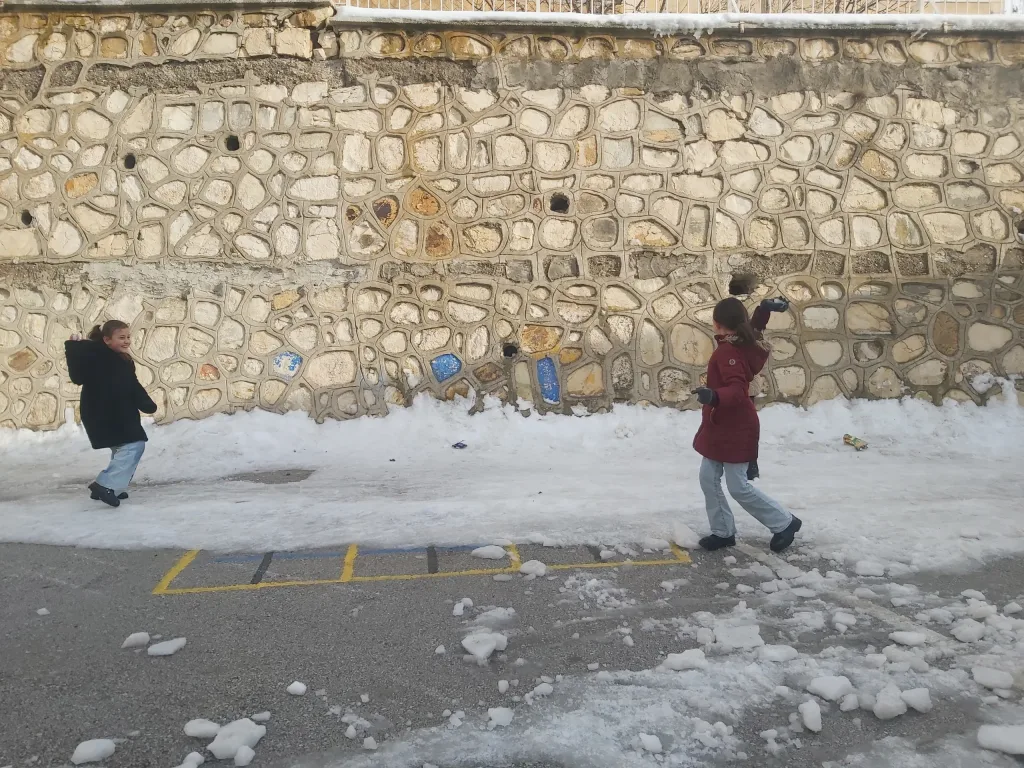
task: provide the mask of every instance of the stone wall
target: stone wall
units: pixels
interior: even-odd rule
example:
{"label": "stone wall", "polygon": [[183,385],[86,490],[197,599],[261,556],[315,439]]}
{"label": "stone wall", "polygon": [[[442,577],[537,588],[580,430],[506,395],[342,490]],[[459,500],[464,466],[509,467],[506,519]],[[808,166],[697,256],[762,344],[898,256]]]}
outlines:
{"label": "stone wall", "polygon": [[424,390],[448,397],[490,392],[540,408],[602,407],[614,400],[687,407],[711,350],[710,311],[737,278],[755,299],[780,292],[793,300],[793,310],[772,320],[773,360],[761,384],[767,399],[807,404],[837,396],[985,400],[994,375],[1024,373],[1021,219],[1024,197],[1021,129],[1024,41],[1003,37],[723,34],[704,37],[432,29],[398,31],[331,25],[329,8],[170,14],[8,13],[0,16],[0,425],[43,428],[61,423],[78,396],[66,376],[61,343],[71,333],[113,316],[131,321],[140,376],[169,420],[240,408],[303,409],[321,419],[379,412]]}

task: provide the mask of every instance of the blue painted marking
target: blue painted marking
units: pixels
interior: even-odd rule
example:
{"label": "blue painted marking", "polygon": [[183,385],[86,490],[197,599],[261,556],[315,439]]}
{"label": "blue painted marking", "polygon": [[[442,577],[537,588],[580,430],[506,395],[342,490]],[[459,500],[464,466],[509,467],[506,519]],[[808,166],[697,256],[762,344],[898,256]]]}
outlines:
{"label": "blue painted marking", "polygon": [[542,397],[546,402],[554,404],[560,402],[560,390],[555,363],[551,357],[544,357],[537,362],[537,374]]}
{"label": "blue painted marking", "polygon": [[273,366],[275,373],[287,378],[292,378],[297,372],[302,363],[303,358],[295,352],[286,351],[277,354],[273,360]]}
{"label": "blue painted marking", "polygon": [[451,378],[460,372],[462,368],[462,362],[458,357],[450,353],[445,353],[433,359],[430,364],[433,373],[438,382],[443,382]]}

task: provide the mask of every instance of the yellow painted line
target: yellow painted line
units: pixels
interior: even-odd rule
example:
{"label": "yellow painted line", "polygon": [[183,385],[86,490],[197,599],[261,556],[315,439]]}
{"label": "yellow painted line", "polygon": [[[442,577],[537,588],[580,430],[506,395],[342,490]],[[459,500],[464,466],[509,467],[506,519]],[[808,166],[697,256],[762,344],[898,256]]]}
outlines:
{"label": "yellow painted line", "polygon": [[687,552],[679,547],[675,543],[671,543],[670,546],[678,561],[682,563],[690,564],[692,561]]}
{"label": "yellow painted line", "polygon": [[222,592],[251,591],[256,590],[281,587],[314,586],[337,584],[341,583],[340,579],[329,579],[327,580],[314,580],[275,582],[262,582],[255,584],[236,584],[202,587],[193,587],[168,589],[161,593],[170,595],[175,594],[200,594]]}
{"label": "yellow painted line", "polygon": [[354,574],[355,562],[358,555],[358,546],[352,543],[348,548],[344,561],[342,573],[340,579],[341,582],[348,582],[352,580]]}
{"label": "yellow painted line", "polygon": [[509,553],[512,564],[512,567],[518,568],[521,563],[521,558],[517,546],[513,544],[506,546],[505,548]]}
{"label": "yellow painted line", "polygon": [[504,568],[502,569],[478,569],[462,571],[414,574],[396,574],[369,576],[354,576],[350,582],[395,581],[425,579],[432,579],[463,576],[475,576],[518,573],[518,569]]}
{"label": "yellow painted line", "polygon": [[192,563],[199,554],[200,550],[192,550],[185,553],[166,573],[153,590],[152,595],[168,594],[168,588],[175,578],[186,568]]}
{"label": "yellow painted line", "polygon": [[634,561],[612,561],[599,563],[595,562],[576,564],[563,564],[547,565],[548,570],[561,570],[584,569],[625,567],[634,567],[668,565],[677,565],[681,562],[676,559],[664,559],[662,560]]}

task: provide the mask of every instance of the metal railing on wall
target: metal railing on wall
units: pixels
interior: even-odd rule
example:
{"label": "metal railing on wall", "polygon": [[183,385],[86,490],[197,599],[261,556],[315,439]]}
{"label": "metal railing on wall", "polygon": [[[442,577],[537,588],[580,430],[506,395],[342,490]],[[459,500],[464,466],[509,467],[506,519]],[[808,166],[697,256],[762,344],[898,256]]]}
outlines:
{"label": "metal railing on wall", "polygon": [[449,12],[525,13],[566,13],[588,15],[653,14],[771,14],[940,15],[984,15],[1021,13],[1019,6],[1024,0],[636,0],[342,0],[336,4],[343,7],[388,10]]}

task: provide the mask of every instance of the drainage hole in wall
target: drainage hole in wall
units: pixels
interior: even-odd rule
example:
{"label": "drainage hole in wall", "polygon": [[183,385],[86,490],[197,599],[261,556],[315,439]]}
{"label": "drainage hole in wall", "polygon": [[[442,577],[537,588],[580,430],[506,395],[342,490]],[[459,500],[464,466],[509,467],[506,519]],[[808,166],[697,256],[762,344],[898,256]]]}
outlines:
{"label": "drainage hole in wall", "polygon": [[129,170],[135,168],[137,160],[134,154],[130,153],[124,157],[123,163],[125,168]]}
{"label": "drainage hole in wall", "polygon": [[225,140],[225,146],[228,151],[233,152],[240,150],[240,143],[239,138],[235,135],[229,135]]}
{"label": "drainage hole in wall", "polygon": [[512,358],[518,355],[519,351],[518,346],[512,343],[505,343],[502,348],[502,353],[505,358]]}
{"label": "drainage hole in wall", "polygon": [[33,222],[33,217],[31,213],[27,210],[23,210],[20,215],[20,220],[23,226],[30,226]]}
{"label": "drainage hole in wall", "polygon": [[737,273],[732,276],[729,283],[728,290],[729,294],[733,296],[746,295],[753,293],[756,289],[758,280],[756,275],[748,273]]}
{"label": "drainage hole in wall", "polygon": [[555,193],[551,195],[549,202],[549,208],[552,213],[561,214],[565,214],[569,212],[569,199],[565,194],[559,193]]}

